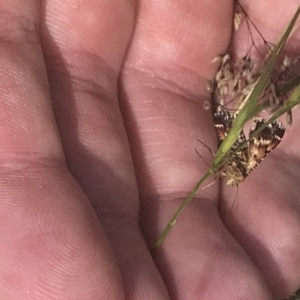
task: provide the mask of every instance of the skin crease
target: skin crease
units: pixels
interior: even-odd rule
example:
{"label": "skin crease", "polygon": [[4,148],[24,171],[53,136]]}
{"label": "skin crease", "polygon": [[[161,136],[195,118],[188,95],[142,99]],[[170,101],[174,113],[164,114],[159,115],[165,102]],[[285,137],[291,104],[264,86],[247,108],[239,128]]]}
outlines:
{"label": "skin crease", "polygon": [[[232,206],[237,190],[215,184],[199,194],[180,217],[160,249],[150,253],[156,239],[184,198],[207,168],[206,162],[211,162],[212,156],[196,139],[201,140],[212,148],[216,149],[216,137],[210,112],[203,109],[203,102],[209,99],[205,81],[214,76],[217,66],[210,61],[227,48],[230,35],[233,2],[228,0],[216,1],[142,0],[138,1],[86,0],[45,1],[0,0],[0,98],[0,240],[0,299],[81,299],[140,299],[185,299],[279,299],[288,296],[298,288],[300,280],[300,226],[299,179],[300,169],[298,132],[299,108],[295,108],[293,125],[280,145],[241,185],[238,191],[238,205]],[[288,1],[282,9],[282,1],[256,1],[245,4],[251,16],[262,23],[269,38],[277,37],[300,4],[296,1]],[[297,49],[299,40],[295,38],[291,43],[291,49]],[[194,149],[204,156],[200,160]]]}

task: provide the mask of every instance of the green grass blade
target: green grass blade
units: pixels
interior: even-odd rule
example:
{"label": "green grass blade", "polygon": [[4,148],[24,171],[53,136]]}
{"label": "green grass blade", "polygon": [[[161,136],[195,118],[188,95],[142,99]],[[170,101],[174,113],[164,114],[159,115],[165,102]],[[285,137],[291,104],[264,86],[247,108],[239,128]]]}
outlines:
{"label": "green grass blade", "polygon": [[300,13],[300,8],[299,6],[290,23],[288,25],[286,29],[283,33],[279,41],[273,48],[271,54],[268,55],[268,60],[264,69],[257,81],[257,83],[253,89],[246,103],[237,116],[233,123],[232,128],[217,151],[215,159],[213,163],[213,168],[217,169],[225,155],[231,148],[239,136],[246,122],[255,116],[255,114],[257,111],[257,103],[262,93],[270,81],[270,75],[274,68],[277,59],[288,38],[292,31],[296,21]]}
{"label": "green grass blade", "polygon": [[[269,105],[267,101],[260,104],[258,102],[260,96],[270,81],[270,74],[272,73],[278,57],[281,51],[289,37],[294,27],[296,21],[300,13],[300,6],[276,45],[272,48],[270,53],[267,55],[265,68],[258,79],[256,84],[249,96],[247,101],[243,108],[240,111],[233,123],[232,128],[219,148],[211,167],[197,183],[193,189],[182,203],[159,237],[155,245],[155,248],[159,247],[176,222],[177,219],[189,202],[195,197],[204,181],[224,164],[229,159],[225,156],[231,148],[241,132],[246,122],[254,117]],[[285,113],[300,102],[300,85],[294,91],[287,102],[276,111],[268,121],[253,134],[250,138],[257,134],[261,130],[280,116]],[[290,90],[294,87],[298,85],[300,80],[290,82],[292,83],[286,88]]]}

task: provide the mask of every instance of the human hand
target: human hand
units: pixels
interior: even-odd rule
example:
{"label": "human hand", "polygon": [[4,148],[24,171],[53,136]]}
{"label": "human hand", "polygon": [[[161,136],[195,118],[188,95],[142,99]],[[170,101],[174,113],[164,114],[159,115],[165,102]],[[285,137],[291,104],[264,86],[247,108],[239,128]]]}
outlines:
{"label": "human hand", "polygon": [[[210,99],[206,89],[206,78],[212,78],[217,68],[210,61],[226,49],[230,35],[232,15],[232,3],[228,1],[163,2],[159,1],[41,1],[0,1],[1,12],[0,25],[1,99],[0,104],[1,168],[0,179],[1,231],[1,256],[0,294],[3,299],[149,299],[272,299],[271,293],[277,297],[286,296],[298,287],[300,275],[298,245],[300,231],[298,194],[299,162],[296,142],[292,141],[292,128],[280,147],[240,186],[238,207],[231,210],[236,190],[219,190],[217,184],[199,194],[185,210],[161,247],[151,256],[150,250],[169,219],[208,166],[194,153],[194,148],[201,149],[198,138],[215,148],[216,137],[210,113],[202,108],[204,101]],[[293,143],[287,151],[284,146]]]}

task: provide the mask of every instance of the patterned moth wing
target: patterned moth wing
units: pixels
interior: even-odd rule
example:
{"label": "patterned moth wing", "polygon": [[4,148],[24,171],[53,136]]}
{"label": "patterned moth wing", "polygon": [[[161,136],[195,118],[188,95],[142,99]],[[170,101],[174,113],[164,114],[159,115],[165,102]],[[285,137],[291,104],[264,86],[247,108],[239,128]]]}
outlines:
{"label": "patterned moth wing", "polygon": [[[217,133],[218,143],[218,147],[219,147],[228,134],[232,127],[233,121],[236,117],[236,115],[226,110],[222,109],[219,106],[218,111],[214,112],[213,120],[215,128]],[[229,152],[230,156],[235,157],[243,161],[246,161],[247,159],[246,155],[245,155],[247,148],[246,142],[246,138],[243,131],[242,130],[238,138],[232,146]]]}
{"label": "patterned moth wing", "polygon": [[[247,154],[247,147],[246,138],[242,130],[236,142],[232,146],[228,154],[229,158],[227,162],[227,167],[223,174],[227,179],[227,185],[231,185],[234,186],[239,184],[246,176],[246,168],[248,159]],[[216,128],[218,140],[218,147],[221,144],[228,134],[232,127],[233,120],[235,119],[236,115],[230,112],[219,107],[218,110],[214,114],[213,119],[215,128]]]}
{"label": "patterned moth wing", "polygon": [[218,108],[218,110],[214,113],[213,118],[214,127],[215,127],[217,134],[218,143],[218,147],[219,147],[229,132],[231,130],[233,121],[236,116],[232,113],[226,110],[225,110]]}
{"label": "patterned moth wing", "polygon": [[[285,132],[285,128],[279,120],[275,120],[275,121],[271,123],[260,131],[257,136],[249,141],[248,150],[248,158],[247,171],[247,175],[251,173],[264,158],[269,153],[274,149],[275,149],[280,142],[283,137]],[[252,134],[262,126],[265,124],[265,120],[261,118],[256,118],[253,124],[249,134]]]}
{"label": "patterned moth wing", "polygon": [[[278,145],[283,137],[285,132],[285,128],[281,122],[276,120],[263,129],[254,137],[247,142],[246,138],[242,130],[236,142],[232,146],[228,154],[229,158],[226,165],[226,168],[223,174],[227,179],[227,185],[236,186],[240,183],[260,164],[264,157]],[[214,123],[217,133],[219,146],[227,136],[232,127],[233,121],[236,115],[219,107],[217,112],[214,115]],[[261,118],[256,118],[250,130],[249,135],[250,136],[265,124],[265,120]]]}

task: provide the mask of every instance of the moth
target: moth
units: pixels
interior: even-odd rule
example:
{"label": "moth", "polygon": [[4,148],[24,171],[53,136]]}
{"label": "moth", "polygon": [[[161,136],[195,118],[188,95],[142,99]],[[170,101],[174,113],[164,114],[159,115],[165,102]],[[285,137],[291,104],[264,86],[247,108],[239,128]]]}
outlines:
{"label": "moth", "polygon": [[[264,128],[255,136],[247,140],[243,130],[240,134],[237,140],[231,148],[228,154],[229,159],[228,159],[222,176],[226,176],[227,180],[226,184],[232,186],[238,186],[262,161],[271,151],[277,147],[283,137],[285,132],[285,128],[279,120],[276,120],[269,124]],[[226,137],[232,127],[232,124],[237,115],[225,109],[220,109],[214,113],[213,118],[215,128],[217,132],[218,142],[219,146]],[[255,118],[249,133],[249,137],[251,137],[253,133],[265,124],[266,120],[262,118]]]}

